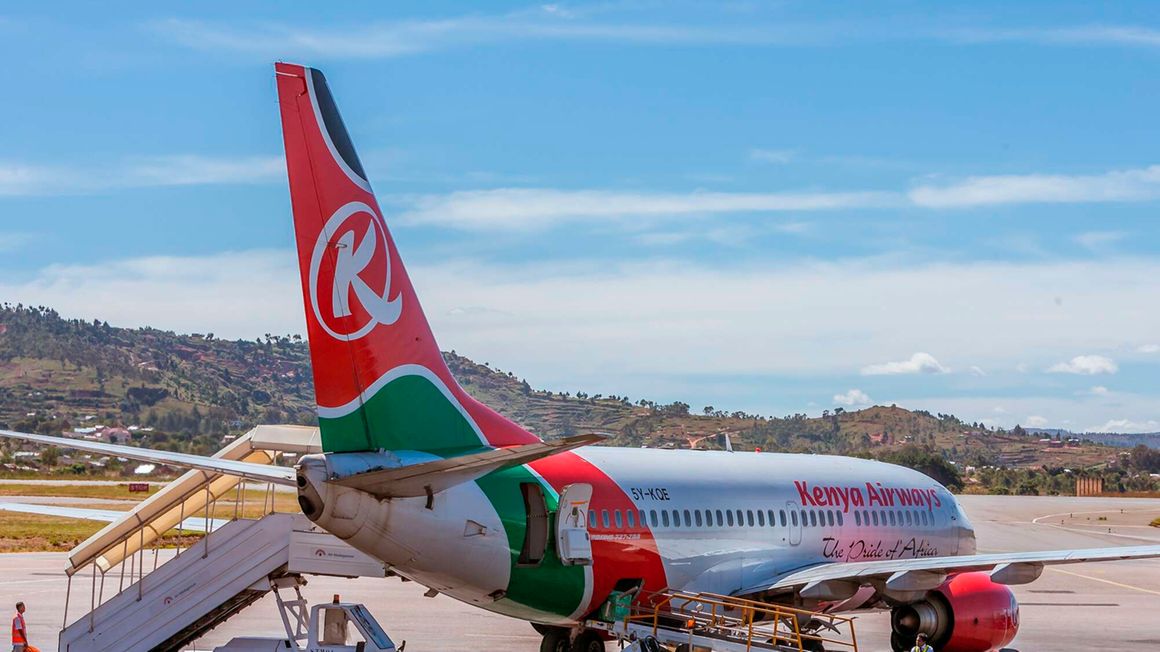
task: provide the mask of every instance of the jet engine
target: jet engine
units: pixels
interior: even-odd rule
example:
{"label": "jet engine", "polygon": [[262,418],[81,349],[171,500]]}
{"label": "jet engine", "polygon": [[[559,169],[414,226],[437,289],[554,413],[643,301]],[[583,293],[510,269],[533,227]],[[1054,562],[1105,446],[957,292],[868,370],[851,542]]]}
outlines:
{"label": "jet engine", "polygon": [[1014,595],[1007,586],[993,582],[987,572],[972,572],[952,575],[922,600],[897,607],[892,611],[892,647],[896,650],[909,650],[919,632],[927,634],[931,645],[941,652],[985,652],[1001,648],[1014,640],[1019,624],[1019,607]]}

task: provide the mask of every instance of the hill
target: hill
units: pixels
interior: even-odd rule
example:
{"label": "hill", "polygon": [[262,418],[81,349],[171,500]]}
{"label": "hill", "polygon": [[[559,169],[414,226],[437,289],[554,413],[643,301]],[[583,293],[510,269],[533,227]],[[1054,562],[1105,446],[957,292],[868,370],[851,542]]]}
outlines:
{"label": "hill", "polygon": [[[157,447],[207,452],[218,449],[223,436],[240,433],[259,423],[314,423],[313,392],[306,343],[298,336],[266,336],[253,341],[217,339],[212,333],[182,335],[150,328],[130,329],[113,327],[104,322],[63,319],[50,308],[0,305],[0,421],[14,429],[56,434],[116,427],[128,438]],[[1106,465],[1117,460],[1118,450],[1091,443],[1046,442],[1017,428],[1012,433],[963,422],[953,416],[882,405],[854,412],[837,408],[818,417],[796,414],[779,417],[706,409],[694,414],[687,403],[658,404],[648,400],[614,396],[556,393],[534,389],[521,378],[450,352],[444,354],[454,374],[471,394],[547,439],[594,430],[611,433],[615,444],[633,446],[721,448],[727,433],[738,449],[885,456],[914,446],[934,453],[960,466],[1057,467],[1077,468]]]}

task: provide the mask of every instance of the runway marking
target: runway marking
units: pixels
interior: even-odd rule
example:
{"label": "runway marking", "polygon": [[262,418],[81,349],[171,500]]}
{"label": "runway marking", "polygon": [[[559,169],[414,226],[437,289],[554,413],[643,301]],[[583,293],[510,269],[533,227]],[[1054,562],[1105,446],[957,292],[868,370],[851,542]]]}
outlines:
{"label": "runway marking", "polygon": [[[1143,541],[1153,544],[1157,542],[1157,538],[1135,536],[1110,532],[1098,532],[1044,522],[1043,519],[1053,519],[1065,516],[1072,517],[1077,514],[1128,513],[1144,512],[1155,513],[1155,509],[1137,509],[1119,510],[1106,510],[1088,511],[1078,512],[1064,512],[1036,517],[1030,523],[1046,526],[1065,531],[1090,535],[1108,536]],[[1100,527],[1104,528],[1121,527],[1133,527],[1129,526],[1074,524],[1079,527]]]}
{"label": "runway marking", "polygon": [[1061,569],[1056,567],[1050,567],[1050,570],[1072,576],[1099,582],[1126,589],[1138,591],[1144,593],[1160,596],[1160,591],[1153,590],[1117,582],[1102,578],[1094,577]]}

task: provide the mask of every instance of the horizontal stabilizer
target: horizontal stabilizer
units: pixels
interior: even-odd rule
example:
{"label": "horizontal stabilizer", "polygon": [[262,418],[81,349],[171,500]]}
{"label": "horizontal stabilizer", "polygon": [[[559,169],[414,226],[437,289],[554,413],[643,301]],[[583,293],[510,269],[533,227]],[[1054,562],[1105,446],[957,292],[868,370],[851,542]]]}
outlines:
{"label": "horizontal stabilizer", "polygon": [[[88,520],[113,523],[121,520],[129,513],[124,511],[70,507],[42,504],[32,504],[0,502],[0,510],[82,520]],[[206,519],[197,517],[188,517],[179,524],[174,526],[173,530],[182,530],[196,532],[206,532]],[[209,524],[210,530],[215,530],[229,522],[222,519],[210,519]]]}
{"label": "horizontal stabilizer", "polygon": [[369,471],[330,481],[335,484],[361,490],[381,498],[404,497],[416,497],[437,493],[453,486],[474,480],[494,471],[526,463],[605,440],[604,435],[589,434],[570,437],[551,442],[542,442],[487,450],[482,452],[398,467]]}
{"label": "horizontal stabilizer", "polygon": [[223,474],[260,482],[267,482],[288,486],[296,486],[294,469],[213,457],[149,449],[84,440],[0,430],[0,437],[4,437],[66,448],[74,449],[151,463]]}

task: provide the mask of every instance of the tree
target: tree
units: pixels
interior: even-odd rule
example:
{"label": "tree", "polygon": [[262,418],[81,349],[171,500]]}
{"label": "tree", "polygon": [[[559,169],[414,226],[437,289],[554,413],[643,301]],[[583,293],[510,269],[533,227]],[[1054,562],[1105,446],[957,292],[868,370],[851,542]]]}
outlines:
{"label": "tree", "polygon": [[42,451],[39,457],[41,464],[47,467],[55,467],[59,460],[59,449],[54,446],[49,446]]}

